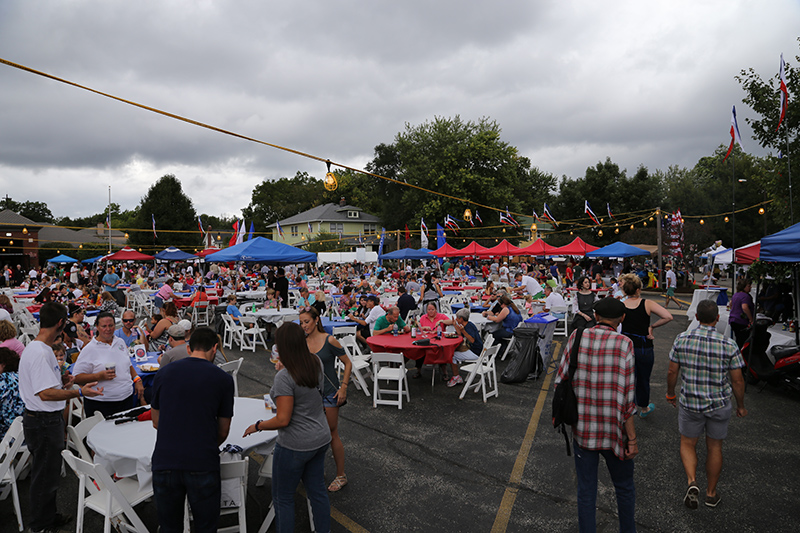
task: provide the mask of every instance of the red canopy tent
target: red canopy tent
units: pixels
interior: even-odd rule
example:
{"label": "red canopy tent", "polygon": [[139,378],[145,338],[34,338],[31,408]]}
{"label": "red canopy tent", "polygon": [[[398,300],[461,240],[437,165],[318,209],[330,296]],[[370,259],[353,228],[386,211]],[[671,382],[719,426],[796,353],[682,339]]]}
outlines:
{"label": "red canopy tent", "polygon": [[212,248],[208,248],[201,251],[196,254],[198,257],[203,258],[208,255],[220,251],[220,248],[214,247],[210,247]]}
{"label": "red canopy tent", "polygon": [[535,242],[526,247],[519,249],[521,255],[540,256],[544,256],[557,255],[552,252],[557,248],[547,244],[539,237]]}
{"label": "red canopy tent", "polygon": [[141,253],[129,247],[125,247],[120,250],[104,257],[99,260],[106,261],[110,260],[119,261],[125,261],[132,260],[136,261],[149,260],[155,260],[153,256]]}
{"label": "red canopy tent", "polygon": [[498,245],[487,249],[482,253],[479,254],[480,257],[499,256],[511,256],[522,255],[519,248],[511,244],[504,238]]}
{"label": "red canopy tent", "polygon": [[551,255],[559,255],[582,256],[589,252],[599,249],[599,247],[593,246],[588,244],[579,237],[576,237],[572,242],[564,246],[551,250]]}
{"label": "red canopy tent", "polygon": [[468,245],[464,248],[459,251],[462,256],[479,256],[484,254],[488,249],[488,248],[478,244],[474,241]]}
{"label": "red canopy tent", "polygon": [[463,253],[459,250],[453,247],[446,242],[444,245],[436,250],[429,252],[430,254],[440,258],[449,257],[462,257]]}
{"label": "red canopy tent", "polygon": [[759,259],[761,246],[761,240],[735,250],[734,262],[737,264],[752,264],[754,261]]}

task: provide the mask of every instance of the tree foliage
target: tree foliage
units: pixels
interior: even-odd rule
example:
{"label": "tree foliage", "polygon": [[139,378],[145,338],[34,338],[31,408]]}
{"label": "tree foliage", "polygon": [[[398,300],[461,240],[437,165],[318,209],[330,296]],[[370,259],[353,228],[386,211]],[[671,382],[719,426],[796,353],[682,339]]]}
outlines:
{"label": "tree foliage", "polygon": [[253,221],[256,232],[261,233],[266,232],[267,226],[277,221],[309,209],[321,203],[324,190],[323,182],[310,176],[305,172],[298,172],[293,178],[281,178],[277,180],[266,180],[257,185],[253,190],[250,203],[242,212],[246,221]]}
{"label": "tree foliage", "polygon": [[10,198],[5,198],[3,201],[3,208],[16,212],[18,214],[36,222],[49,223],[55,223],[55,218],[45,202],[35,201],[31,201],[17,202]]}
{"label": "tree foliage", "polygon": [[[165,175],[158,180],[148,191],[146,195],[141,199],[137,214],[132,223],[132,229],[141,231],[130,231],[129,236],[129,243],[139,246],[146,246],[148,251],[156,251],[168,246],[198,247],[201,242],[201,235],[197,226],[197,216],[191,200],[183,191],[179,180],[173,175]],[[152,217],[155,217],[158,239],[154,238],[152,231]]]}
{"label": "tree foliage", "polygon": [[308,244],[305,247],[306,250],[314,253],[335,251],[340,250],[342,246],[338,242],[338,235],[325,232],[322,232],[310,240]]}

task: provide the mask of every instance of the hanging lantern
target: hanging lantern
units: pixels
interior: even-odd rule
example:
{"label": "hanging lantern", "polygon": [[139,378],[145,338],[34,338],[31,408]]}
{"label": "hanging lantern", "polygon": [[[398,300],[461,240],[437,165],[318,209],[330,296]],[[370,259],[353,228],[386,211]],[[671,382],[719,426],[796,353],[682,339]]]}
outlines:
{"label": "hanging lantern", "polygon": [[650,218],[649,216],[649,221],[651,221],[651,223],[654,219],[652,216]]}
{"label": "hanging lantern", "polygon": [[465,209],[463,217],[464,221],[469,222],[470,222],[472,218],[472,214],[470,209],[468,208],[466,209]]}
{"label": "hanging lantern", "polygon": [[633,230],[634,229],[634,225],[632,224],[631,223],[630,229]]}
{"label": "hanging lantern", "polygon": [[618,234],[619,232],[619,228],[617,228],[619,227],[615,228],[615,234]]}
{"label": "hanging lantern", "polygon": [[704,219],[700,219],[699,223],[701,224],[699,225],[704,225],[705,221],[704,223]]}
{"label": "hanging lantern", "polygon": [[81,243],[79,246],[79,249],[82,249],[83,247],[83,246]]}
{"label": "hanging lantern", "polygon": [[724,218],[724,222],[727,223],[729,222],[729,217],[727,216],[725,217]]}
{"label": "hanging lantern", "polygon": [[325,176],[324,182],[324,186],[326,190],[331,191],[335,191],[338,187],[338,182],[336,177],[331,171],[331,163],[329,159],[326,163],[327,165],[327,172]]}
{"label": "hanging lantern", "polygon": [[27,227],[23,227],[22,233],[24,234],[22,235],[26,235],[28,234],[28,230]]}
{"label": "hanging lantern", "polygon": [[506,231],[505,227],[504,229],[503,227],[502,232],[505,233]]}
{"label": "hanging lantern", "polygon": [[601,237],[603,236],[603,230],[601,229],[599,230],[598,231],[598,236]]}
{"label": "hanging lantern", "polygon": [[126,232],[124,235],[125,239],[128,239],[129,238],[129,234]]}
{"label": "hanging lantern", "polygon": [[570,231],[570,235],[573,235],[573,231]]}
{"label": "hanging lantern", "polygon": [[643,226],[646,227],[647,225],[647,221],[645,221],[644,223],[643,221]]}
{"label": "hanging lantern", "polygon": [[759,212],[758,210],[759,215],[764,215],[765,213],[765,211],[763,207],[759,208]]}

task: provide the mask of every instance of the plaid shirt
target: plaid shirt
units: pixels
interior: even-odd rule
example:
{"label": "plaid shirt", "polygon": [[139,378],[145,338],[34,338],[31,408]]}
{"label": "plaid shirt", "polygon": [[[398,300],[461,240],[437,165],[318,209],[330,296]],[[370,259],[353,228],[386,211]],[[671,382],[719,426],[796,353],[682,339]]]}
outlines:
{"label": "plaid shirt", "polygon": [[680,334],[675,340],[669,355],[670,361],[680,365],[682,380],[679,404],[686,410],[699,413],[709,412],[726,406],[732,394],[732,387],[729,380],[729,371],[745,366],[737,345],[733,340],[724,336],[709,326],[701,325],[697,328]]}
{"label": "plaid shirt", "polygon": [[[634,412],[634,393],[635,385],[633,344],[629,338],[604,325],[598,325],[584,331],[579,347],[577,367],[573,380],[573,387],[577,398],[579,419],[577,425],[573,427],[573,436],[578,445],[589,450],[611,449],[617,457],[624,460],[624,423]],[[567,344],[558,372],[556,384],[568,376],[571,350],[575,337],[574,331]]]}

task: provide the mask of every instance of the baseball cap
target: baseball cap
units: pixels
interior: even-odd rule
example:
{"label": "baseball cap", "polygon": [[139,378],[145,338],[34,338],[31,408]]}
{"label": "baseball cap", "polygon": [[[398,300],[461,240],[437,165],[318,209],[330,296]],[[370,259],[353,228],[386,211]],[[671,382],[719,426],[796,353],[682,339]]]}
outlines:
{"label": "baseball cap", "polygon": [[192,328],[192,323],[191,321],[187,319],[182,319],[184,320],[179,321],[177,325],[181,327],[187,332],[191,330]]}
{"label": "baseball cap", "polygon": [[624,315],[626,310],[625,305],[617,299],[610,297],[600,299],[597,303],[594,304],[594,310],[599,316],[611,319],[618,318]]}
{"label": "baseball cap", "polygon": [[168,335],[174,339],[184,339],[186,331],[183,327],[178,324],[170,326],[167,331]]}

